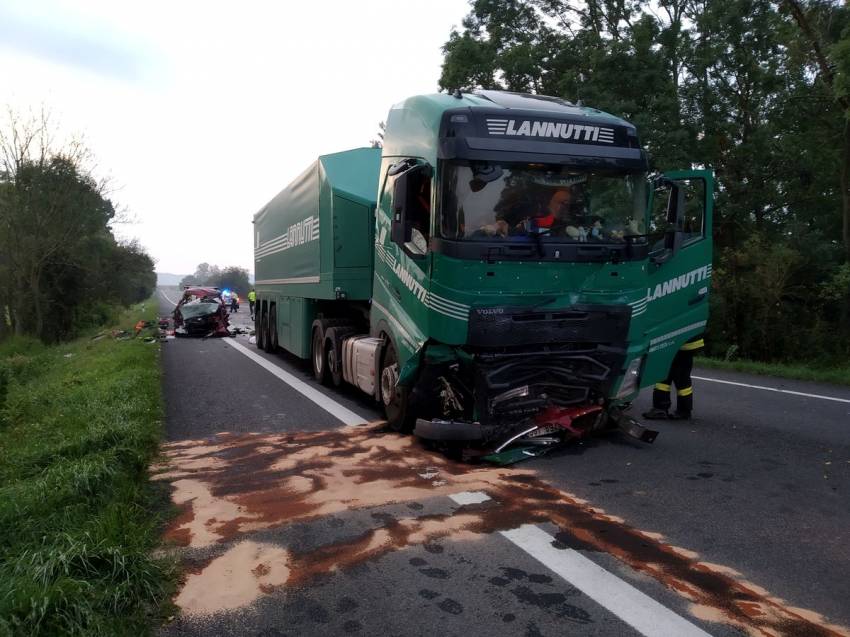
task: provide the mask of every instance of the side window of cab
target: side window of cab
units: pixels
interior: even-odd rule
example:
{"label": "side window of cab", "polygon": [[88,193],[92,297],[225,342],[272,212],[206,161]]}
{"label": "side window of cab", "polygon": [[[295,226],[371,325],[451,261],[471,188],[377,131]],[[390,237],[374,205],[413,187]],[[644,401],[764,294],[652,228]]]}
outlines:
{"label": "side window of cab", "polygon": [[[705,238],[706,187],[704,179],[682,179],[674,182],[683,191],[684,199],[684,209],[681,216],[682,242],[682,248]],[[670,213],[674,194],[669,181],[656,186],[651,210],[649,231],[651,251],[655,252],[664,248],[666,234],[674,228]]]}
{"label": "side window of cab", "polygon": [[432,172],[429,166],[415,159],[405,159],[395,163],[389,167],[382,196],[389,198],[387,207],[390,211],[391,219],[391,239],[411,257],[420,257],[426,255],[429,249],[431,218]]}

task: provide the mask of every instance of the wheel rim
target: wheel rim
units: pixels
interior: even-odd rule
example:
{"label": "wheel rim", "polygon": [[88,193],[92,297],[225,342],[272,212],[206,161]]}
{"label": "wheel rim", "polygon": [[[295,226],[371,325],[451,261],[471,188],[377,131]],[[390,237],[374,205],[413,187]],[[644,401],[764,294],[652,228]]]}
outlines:
{"label": "wheel rim", "polygon": [[328,365],[331,372],[335,374],[337,371],[337,364],[335,348],[331,347],[328,352],[327,357],[328,361]]}
{"label": "wheel rim", "polygon": [[319,375],[324,371],[323,369],[324,363],[323,359],[324,357],[321,345],[321,337],[317,329],[313,337],[313,360],[314,368]]}
{"label": "wheel rim", "polygon": [[398,380],[398,363],[393,363],[384,368],[381,373],[381,396],[385,405],[389,407],[394,406],[397,401],[396,385]]}

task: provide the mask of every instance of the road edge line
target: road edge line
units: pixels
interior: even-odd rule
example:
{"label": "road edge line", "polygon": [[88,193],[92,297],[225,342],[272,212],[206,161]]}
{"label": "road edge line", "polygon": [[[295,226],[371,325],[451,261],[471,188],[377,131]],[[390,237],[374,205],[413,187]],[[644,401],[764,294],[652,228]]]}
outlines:
{"label": "road edge line", "polygon": [[368,419],[362,417],[283,369],[254,352],[232,338],[225,343],[271,373],[279,379],[345,424],[351,426],[360,426],[368,424]]}
{"label": "road edge line", "polygon": [[692,376],[693,379],[744,387],[793,395],[832,401],[850,404],[850,399],[847,399],[807,393],[770,387],[730,381],[712,378],[696,376]]}
{"label": "road edge line", "polygon": [[160,288],[159,291],[160,295],[168,302],[176,306],[177,302],[170,298],[165,292],[165,291]]}

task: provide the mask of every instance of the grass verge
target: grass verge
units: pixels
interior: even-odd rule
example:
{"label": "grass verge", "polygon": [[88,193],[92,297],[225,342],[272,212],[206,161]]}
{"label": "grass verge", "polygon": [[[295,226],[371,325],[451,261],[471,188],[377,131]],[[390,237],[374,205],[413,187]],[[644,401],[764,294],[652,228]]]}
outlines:
{"label": "grass verge", "polygon": [[[89,337],[51,348],[31,340],[14,339],[0,345],[0,374],[8,380],[5,405],[0,412],[0,635],[138,635],[148,633],[167,609],[177,574],[168,559],[152,557],[159,543],[160,519],[151,511],[163,511],[161,496],[147,480],[147,468],[156,453],[161,432],[162,412],[158,346],[139,339],[116,340],[109,336],[94,341]],[[156,320],[156,303],[150,301],[124,312],[119,326],[129,330],[139,318]]]}
{"label": "grass verge", "polygon": [[781,378],[828,383],[843,385],[850,385],[850,366],[840,367],[817,367],[813,365],[795,364],[797,365],[765,363],[742,360],[728,361],[703,357],[698,357],[694,360],[696,365],[706,368],[734,371]]}

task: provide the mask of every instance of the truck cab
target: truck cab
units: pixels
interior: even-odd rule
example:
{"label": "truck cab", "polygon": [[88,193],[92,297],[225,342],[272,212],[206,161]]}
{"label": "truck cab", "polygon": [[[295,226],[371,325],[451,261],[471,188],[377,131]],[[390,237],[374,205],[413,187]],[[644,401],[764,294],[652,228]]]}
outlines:
{"label": "truck cab", "polygon": [[408,429],[415,415],[424,435],[438,427],[471,436],[498,437],[547,407],[601,405],[603,413],[623,408],[644,387],[664,378],[680,345],[706,328],[711,267],[712,173],[704,169],[649,177],[647,155],[641,148],[635,127],[620,118],[557,98],[494,91],[416,96],[394,106],[389,115],[381,161],[376,213],[374,277],[370,317],[370,336],[386,340],[380,372],[380,396],[392,425]]}

